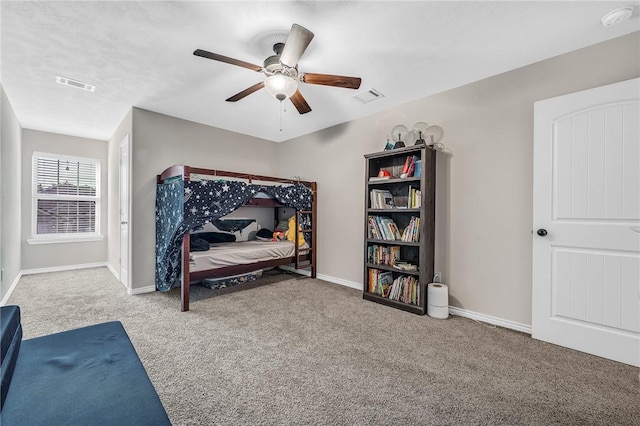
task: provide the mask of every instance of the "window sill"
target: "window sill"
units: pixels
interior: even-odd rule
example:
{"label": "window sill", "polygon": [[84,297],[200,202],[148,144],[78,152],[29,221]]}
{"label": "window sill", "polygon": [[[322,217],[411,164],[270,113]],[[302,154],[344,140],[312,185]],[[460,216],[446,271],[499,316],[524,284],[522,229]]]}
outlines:
{"label": "window sill", "polygon": [[96,236],[66,237],[37,238],[33,238],[27,239],[27,243],[31,245],[51,244],[64,243],[92,242],[102,241],[105,238],[101,235]]}

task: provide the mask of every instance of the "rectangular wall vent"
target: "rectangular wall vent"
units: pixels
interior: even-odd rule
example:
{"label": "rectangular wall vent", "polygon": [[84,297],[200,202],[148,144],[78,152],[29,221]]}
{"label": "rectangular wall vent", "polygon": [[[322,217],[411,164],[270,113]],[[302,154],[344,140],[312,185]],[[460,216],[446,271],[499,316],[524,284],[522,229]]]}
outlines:
{"label": "rectangular wall vent", "polygon": [[380,99],[384,97],[384,95],[375,89],[369,89],[369,90],[356,94],[356,95],[352,97],[363,104],[376,100]]}
{"label": "rectangular wall vent", "polygon": [[95,86],[87,83],[72,79],[60,76],[56,76],[57,83],[68,86],[77,88],[91,92],[95,92]]}

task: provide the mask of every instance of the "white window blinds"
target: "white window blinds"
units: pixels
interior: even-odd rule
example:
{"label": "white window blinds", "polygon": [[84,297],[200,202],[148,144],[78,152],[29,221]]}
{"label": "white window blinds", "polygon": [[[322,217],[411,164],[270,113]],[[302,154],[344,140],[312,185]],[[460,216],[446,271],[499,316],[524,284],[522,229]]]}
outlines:
{"label": "white window blinds", "polygon": [[66,237],[99,235],[99,187],[100,165],[99,160],[74,157],[58,156],[54,154],[33,153],[33,234],[34,238],[43,237],[54,237],[62,235]]}

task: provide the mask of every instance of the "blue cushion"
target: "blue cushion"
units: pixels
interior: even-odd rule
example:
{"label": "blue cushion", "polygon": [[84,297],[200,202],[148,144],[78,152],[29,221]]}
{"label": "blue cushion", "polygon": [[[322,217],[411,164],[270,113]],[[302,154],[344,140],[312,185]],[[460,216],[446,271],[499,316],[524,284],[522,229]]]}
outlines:
{"label": "blue cushion", "polygon": [[77,329],[23,341],[11,384],[1,415],[2,425],[27,425],[44,424],[48,425],[93,424],[116,425],[170,425],[169,420],[156,392],[121,323],[117,321]]}
{"label": "blue cushion", "polygon": [[0,308],[1,349],[1,378],[0,407],[3,406],[11,381],[17,360],[22,339],[22,331],[20,315],[20,310],[18,306],[11,305]]}

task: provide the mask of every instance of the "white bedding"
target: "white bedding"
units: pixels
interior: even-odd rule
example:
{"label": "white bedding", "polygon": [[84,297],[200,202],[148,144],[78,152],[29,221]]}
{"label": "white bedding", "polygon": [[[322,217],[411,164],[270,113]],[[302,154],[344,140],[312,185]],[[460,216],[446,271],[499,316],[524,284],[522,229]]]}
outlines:
{"label": "white bedding", "polygon": [[[293,242],[287,241],[280,241],[276,242],[268,241],[258,241],[254,240],[250,241],[227,243],[219,243],[211,244],[211,249],[207,251],[190,252],[190,271],[192,272],[213,269],[242,264],[249,264],[257,262],[289,257],[294,256],[295,252],[295,246]],[[302,248],[309,247],[306,243]]]}

